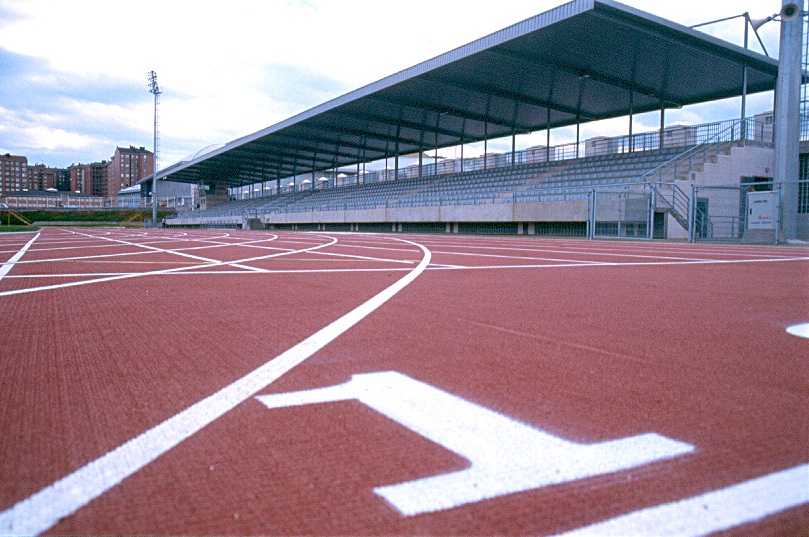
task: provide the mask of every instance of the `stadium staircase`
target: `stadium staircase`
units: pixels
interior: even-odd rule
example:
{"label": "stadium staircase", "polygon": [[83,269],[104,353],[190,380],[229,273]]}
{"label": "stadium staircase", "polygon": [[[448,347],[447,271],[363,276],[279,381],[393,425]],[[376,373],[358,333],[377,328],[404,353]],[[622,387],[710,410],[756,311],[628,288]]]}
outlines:
{"label": "stadium staircase", "polygon": [[24,225],[30,226],[34,225],[18,213],[9,209],[8,211],[8,225],[11,225],[11,218],[12,216],[18,221]]}
{"label": "stadium staircase", "polygon": [[[642,185],[656,195],[656,208],[671,215],[684,229],[688,230],[690,218],[702,219],[708,217],[695,207],[691,207],[690,196],[677,185],[678,180],[685,182],[693,180],[694,174],[705,170],[706,166],[717,163],[722,156],[731,156],[734,143],[735,130],[739,127],[734,124],[721,131],[710,141],[693,147],[647,172],[641,176]],[[690,210],[694,213],[689,217]]]}

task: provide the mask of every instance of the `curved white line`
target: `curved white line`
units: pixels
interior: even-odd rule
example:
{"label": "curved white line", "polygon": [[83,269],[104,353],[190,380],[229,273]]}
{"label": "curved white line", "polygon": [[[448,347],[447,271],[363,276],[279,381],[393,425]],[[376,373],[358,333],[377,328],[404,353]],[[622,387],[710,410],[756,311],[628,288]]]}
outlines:
{"label": "curved white line", "polygon": [[0,535],[30,535],[44,532],[64,517],[70,515],[235,407],[240,404],[301,363],[359,322],[399,292],[423,272],[431,260],[431,253],[425,246],[402,239],[394,239],[419,247],[424,255],[420,263],[405,276],[367,301],[309,337],[235,382],[172,417],[20,502],[0,514]]}

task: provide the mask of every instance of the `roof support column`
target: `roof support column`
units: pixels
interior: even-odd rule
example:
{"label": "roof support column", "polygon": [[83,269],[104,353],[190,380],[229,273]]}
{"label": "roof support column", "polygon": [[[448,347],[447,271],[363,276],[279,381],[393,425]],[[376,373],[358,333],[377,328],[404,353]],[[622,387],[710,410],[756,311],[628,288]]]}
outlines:
{"label": "roof support column", "polygon": [[579,157],[580,134],[580,119],[577,115],[576,130],[576,140],[575,151],[576,159],[580,158]]}
{"label": "roof support column", "polygon": [[660,106],[660,119],[659,142],[659,149],[664,149],[664,142],[665,120],[665,106],[661,97]]}
{"label": "roof support column", "polygon": [[550,123],[551,113],[550,108],[547,108],[546,135],[546,161],[550,163]]}
{"label": "roof support column", "polygon": [[[366,147],[367,141],[367,136],[363,136],[362,150],[361,151],[362,155],[360,159],[362,163],[362,183],[366,182],[365,181],[365,168],[367,157]],[[358,161],[358,165],[357,184],[361,183],[360,182],[359,163]]]}
{"label": "roof support column", "polygon": [[634,105],[634,91],[630,89],[630,96],[629,94],[630,102],[629,125],[629,132],[628,149],[630,153],[634,151],[633,130],[633,117],[634,113],[633,109]]}
{"label": "roof support column", "polygon": [[511,158],[511,165],[513,168],[516,164],[516,149],[515,151],[516,145],[516,133],[513,129],[512,132],[512,137]]}
{"label": "roof support column", "polygon": [[423,152],[424,136],[425,132],[422,128],[420,132],[419,156],[419,167],[418,176],[420,180],[422,177],[422,166]]}
{"label": "roof support column", "polygon": [[514,109],[512,117],[512,148],[511,163],[512,167],[516,165],[516,125],[518,117],[519,105],[519,101],[515,100],[514,105]]}
{"label": "roof support column", "polygon": [[464,171],[464,148],[465,128],[466,118],[464,118],[462,122],[462,129],[460,143],[461,161],[460,172],[463,173]]}
{"label": "roof support column", "polygon": [[394,180],[398,180],[399,164],[399,149],[398,132],[398,128],[397,131],[397,138],[395,144],[395,149],[394,172]]}
{"label": "roof support column", "polygon": [[[746,104],[748,80],[748,68],[746,64],[743,66],[742,83],[741,110],[740,119],[740,139],[742,144],[745,145],[746,135]],[[746,51],[748,48],[749,26],[753,23],[750,20],[749,13],[745,11],[744,47]]]}
{"label": "roof support column", "polygon": [[296,152],[293,158],[293,168],[292,183],[292,187],[293,193],[296,189],[296,184],[297,162],[297,154]]}

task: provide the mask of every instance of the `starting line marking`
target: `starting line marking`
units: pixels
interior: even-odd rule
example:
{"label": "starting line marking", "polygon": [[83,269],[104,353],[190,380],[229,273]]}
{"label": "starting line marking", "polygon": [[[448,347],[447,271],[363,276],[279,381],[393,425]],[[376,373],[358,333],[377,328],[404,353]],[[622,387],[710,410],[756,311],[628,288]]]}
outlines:
{"label": "starting line marking", "polygon": [[381,306],[419,276],[430,262],[431,254],[425,246],[403,239],[394,239],[417,247],[425,254],[419,265],[397,281],[367,301],[273,359],[229,385],[41,490],[0,513],[0,535],[29,535],[43,533],[63,518],[71,514],[153,461],[215,420],[245,401],[317,352]]}
{"label": "starting line marking", "polygon": [[276,408],[346,400],[357,400],[402,425],[470,461],[467,469],[374,489],[375,493],[384,498],[403,515],[410,516],[447,509],[500,496],[610,473],[693,452],[694,446],[652,433],[593,444],[581,444],[565,440],[396,372],[356,374],[346,383],[325,388],[255,397],[269,408]]}

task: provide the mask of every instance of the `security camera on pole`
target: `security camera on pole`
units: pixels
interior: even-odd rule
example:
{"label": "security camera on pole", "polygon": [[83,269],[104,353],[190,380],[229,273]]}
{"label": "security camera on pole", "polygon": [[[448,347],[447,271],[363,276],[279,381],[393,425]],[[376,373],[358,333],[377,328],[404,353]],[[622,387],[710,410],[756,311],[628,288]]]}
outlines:
{"label": "security camera on pole", "polygon": [[154,95],[154,146],[153,144],[154,159],[152,189],[152,225],[157,228],[157,211],[158,207],[157,188],[158,156],[158,97],[161,92],[157,82],[157,76],[155,71],[149,71],[149,92]]}

